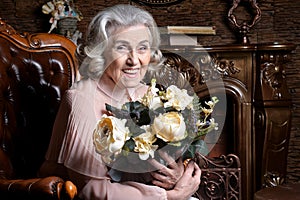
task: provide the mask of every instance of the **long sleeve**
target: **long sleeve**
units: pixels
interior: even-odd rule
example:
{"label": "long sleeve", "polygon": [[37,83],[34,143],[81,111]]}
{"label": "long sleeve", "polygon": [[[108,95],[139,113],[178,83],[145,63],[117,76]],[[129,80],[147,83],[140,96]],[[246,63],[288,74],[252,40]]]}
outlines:
{"label": "long sleeve", "polygon": [[113,182],[109,176],[106,165],[102,162],[101,155],[96,153],[93,145],[92,134],[98,119],[103,114],[104,106],[104,102],[110,103],[111,99],[107,97],[97,90],[97,84],[91,80],[85,80],[75,85],[72,89],[68,90],[63,99],[56,119],[51,140],[46,157],[46,160],[41,170],[43,175],[56,174],[68,174],[68,178],[78,186],[79,192],[79,196],[84,199],[98,199],[117,200],[127,198],[135,200],[148,200],[166,199],[166,191],[161,188],[131,181],[119,183]]}
{"label": "long sleeve", "polygon": [[101,179],[86,177],[79,174],[73,171],[69,171],[69,175],[76,178],[76,182],[77,181],[84,183],[83,187],[80,192],[80,198],[85,199],[93,199],[118,200],[122,199],[141,200],[167,200],[166,192],[164,189],[154,186],[146,185],[142,183],[133,182],[131,181],[119,183],[113,182],[108,178],[101,177]]}

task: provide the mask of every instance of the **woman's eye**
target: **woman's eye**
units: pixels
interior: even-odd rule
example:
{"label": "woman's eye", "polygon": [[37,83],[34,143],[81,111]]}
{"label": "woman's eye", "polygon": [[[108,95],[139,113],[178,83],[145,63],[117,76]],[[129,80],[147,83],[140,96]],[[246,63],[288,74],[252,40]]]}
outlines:
{"label": "woman's eye", "polygon": [[120,52],[128,52],[129,50],[129,48],[125,45],[120,45],[116,47],[116,50]]}
{"label": "woman's eye", "polygon": [[142,53],[147,51],[149,48],[148,46],[142,46],[138,47],[137,51],[138,49],[138,52]]}

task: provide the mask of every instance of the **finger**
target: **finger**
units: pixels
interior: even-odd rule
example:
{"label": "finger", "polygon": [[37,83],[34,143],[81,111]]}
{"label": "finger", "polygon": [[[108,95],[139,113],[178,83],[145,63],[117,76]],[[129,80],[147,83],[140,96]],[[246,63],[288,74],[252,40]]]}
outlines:
{"label": "finger", "polygon": [[197,191],[201,182],[201,174],[202,172],[198,165],[199,164],[194,163],[194,171],[192,179],[194,179],[195,188],[194,189],[194,193]]}
{"label": "finger", "polygon": [[194,171],[195,169],[195,165],[194,161],[190,161],[188,164],[184,173],[185,174],[189,176],[193,176]]}
{"label": "finger", "polygon": [[167,185],[172,186],[172,187],[176,184],[177,180],[177,177],[175,177],[159,173],[160,172],[152,172],[150,173],[151,175],[154,179],[155,180],[159,181],[166,184]]}
{"label": "finger", "polygon": [[150,172],[151,176],[155,179],[160,180],[166,179],[167,176],[159,172]]}
{"label": "finger", "polygon": [[174,187],[176,183],[173,179],[167,176],[165,176],[156,172],[152,172],[151,174],[153,178],[152,182],[154,185],[162,187],[166,189],[170,189]]}
{"label": "finger", "polygon": [[153,179],[155,180],[152,180],[152,184],[158,186],[167,190],[170,189],[171,189],[175,186],[172,184],[167,184],[164,182],[162,182],[158,180]]}
{"label": "finger", "polygon": [[202,172],[200,168],[197,163],[194,163],[194,171],[193,176],[195,177],[199,177],[200,179]]}
{"label": "finger", "polygon": [[170,165],[169,166],[170,169],[173,169],[173,171],[177,171],[177,173],[181,174],[179,175],[180,177],[183,173],[185,169],[185,167],[183,163],[182,157],[181,156],[178,160]]}
{"label": "finger", "polygon": [[152,184],[156,186],[158,186],[164,188],[165,187],[165,183],[164,185],[161,181],[154,179],[153,181],[152,179]]}
{"label": "finger", "polygon": [[177,165],[183,166],[183,161],[182,157],[180,157],[177,162],[179,164]]}

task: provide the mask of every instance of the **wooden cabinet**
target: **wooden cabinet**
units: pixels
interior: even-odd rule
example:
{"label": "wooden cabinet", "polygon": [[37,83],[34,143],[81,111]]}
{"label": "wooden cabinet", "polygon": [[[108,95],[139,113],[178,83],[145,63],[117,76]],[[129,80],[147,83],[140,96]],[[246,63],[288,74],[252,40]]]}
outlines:
{"label": "wooden cabinet", "polygon": [[219,130],[219,142],[211,148],[211,153],[207,156],[217,156],[223,154],[234,153],[240,157],[242,168],[242,193],[243,199],[252,199],[255,192],[266,184],[265,175],[272,173],[284,178],[286,171],[286,163],[290,131],[291,117],[291,99],[286,84],[286,65],[290,62],[289,57],[289,53],[296,48],[294,44],[252,44],[250,45],[231,45],[202,47],[194,46],[162,46],[164,55],[171,61],[169,65],[179,68],[185,73],[187,78],[192,82],[194,89],[200,98],[204,98],[210,95],[221,95],[226,96],[221,101],[220,107],[216,109],[217,117],[224,118],[222,126]]}

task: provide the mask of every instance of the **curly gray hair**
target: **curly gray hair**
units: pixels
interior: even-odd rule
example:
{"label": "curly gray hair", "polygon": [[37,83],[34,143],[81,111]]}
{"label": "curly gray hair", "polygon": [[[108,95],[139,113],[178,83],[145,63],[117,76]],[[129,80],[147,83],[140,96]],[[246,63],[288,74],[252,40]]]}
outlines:
{"label": "curly gray hair", "polygon": [[151,59],[149,65],[149,70],[153,69],[158,66],[163,62],[163,57],[161,51],[159,50],[160,40],[160,34],[155,21],[150,13],[137,7],[127,4],[125,5],[116,5],[112,7],[106,9],[98,13],[92,20],[89,25],[87,32],[86,39],[86,43],[83,50],[84,58],[80,66],[79,71],[81,75],[85,78],[89,78],[96,79],[100,77],[103,73],[105,69],[105,59],[102,54],[107,46],[107,41],[113,32],[119,29],[126,27],[142,24],[149,28],[151,39],[150,43],[151,47]]}

